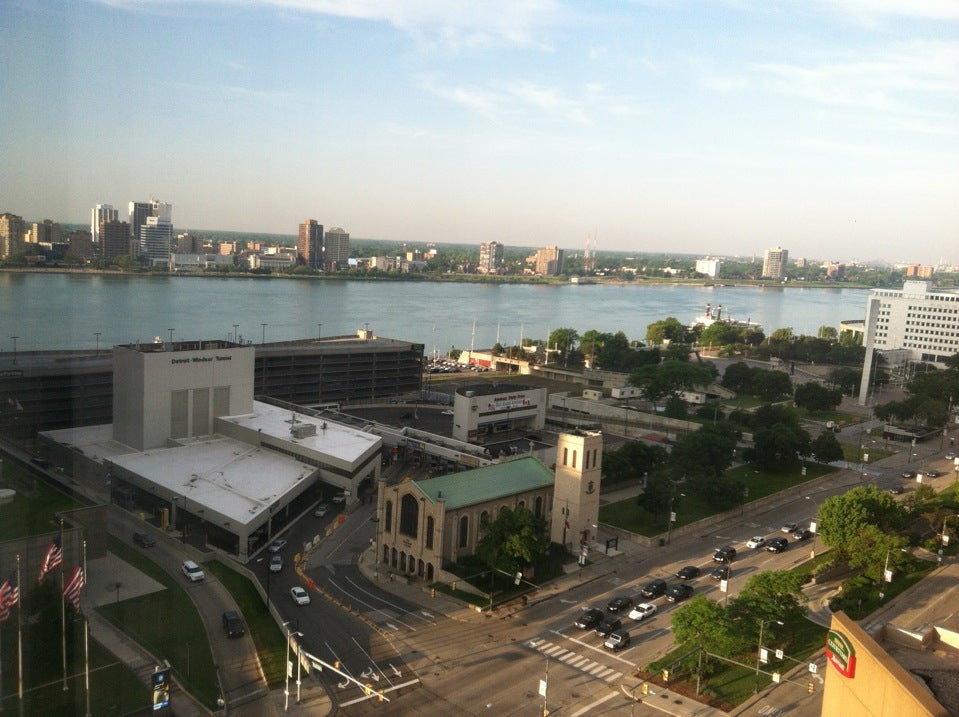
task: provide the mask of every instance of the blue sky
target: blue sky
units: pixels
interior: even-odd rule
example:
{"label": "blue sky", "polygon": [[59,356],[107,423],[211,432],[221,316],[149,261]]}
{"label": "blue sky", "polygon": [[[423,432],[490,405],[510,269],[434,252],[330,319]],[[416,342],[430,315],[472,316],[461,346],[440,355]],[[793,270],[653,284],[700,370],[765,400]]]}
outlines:
{"label": "blue sky", "polygon": [[351,0],[41,2],[0,0],[0,108],[0,208],[33,219],[87,222],[91,205],[112,202],[125,216],[127,201],[156,198],[173,203],[176,227],[293,233],[306,217],[347,229],[354,237],[472,243],[495,239],[513,245],[582,248],[591,234],[598,249],[749,256],[781,244],[793,257],[959,264],[959,7],[955,0],[756,0],[576,2],[559,0]]}

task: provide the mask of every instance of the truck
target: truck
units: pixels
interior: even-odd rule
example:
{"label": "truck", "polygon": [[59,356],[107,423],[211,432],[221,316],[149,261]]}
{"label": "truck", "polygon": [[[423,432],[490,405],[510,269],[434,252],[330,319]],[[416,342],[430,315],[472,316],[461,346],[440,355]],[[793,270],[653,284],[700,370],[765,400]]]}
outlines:
{"label": "truck", "polygon": [[830,420],[825,423],[826,429],[835,433],[841,432],[841,427],[839,423],[834,421]]}

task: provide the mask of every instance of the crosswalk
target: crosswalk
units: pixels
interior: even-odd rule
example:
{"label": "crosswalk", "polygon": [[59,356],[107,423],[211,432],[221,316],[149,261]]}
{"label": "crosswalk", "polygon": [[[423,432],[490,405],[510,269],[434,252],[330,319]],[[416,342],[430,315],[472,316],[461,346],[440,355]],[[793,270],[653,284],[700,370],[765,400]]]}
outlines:
{"label": "crosswalk", "polygon": [[530,647],[547,656],[580,671],[605,682],[610,683],[622,677],[623,673],[607,666],[588,657],[542,638],[535,638],[525,643]]}

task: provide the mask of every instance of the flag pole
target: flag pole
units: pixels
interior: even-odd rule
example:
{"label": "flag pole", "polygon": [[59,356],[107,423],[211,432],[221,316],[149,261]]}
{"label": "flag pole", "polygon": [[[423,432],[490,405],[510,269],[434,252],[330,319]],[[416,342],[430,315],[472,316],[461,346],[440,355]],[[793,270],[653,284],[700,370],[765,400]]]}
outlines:
{"label": "flag pole", "polygon": [[[67,674],[66,643],[65,597],[64,594],[64,561],[61,557],[60,568],[60,586],[61,602],[62,648],[63,678],[63,691],[68,691]],[[63,551],[63,517],[60,520],[60,531],[61,551]]]}
{"label": "flag pole", "polygon": [[[24,713],[23,682],[23,667],[22,644],[22,600],[18,600],[17,606],[18,646],[18,685],[19,713],[20,717],[23,717]],[[17,568],[17,585],[21,585],[20,566],[20,557],[18,553],[16,562]]]}
{"label": "flag pole", "polygon": [[[92,717],[91,706],[90,680],[89,665],[89,623],[86,615],[84,613],[84,648],[85,676],[86,710],[85,717]],[[86,584],[86,572],[87,568],[86,561],[86,539],[83,542],[83,557],[82,561],[84,577],[84,588]]]}

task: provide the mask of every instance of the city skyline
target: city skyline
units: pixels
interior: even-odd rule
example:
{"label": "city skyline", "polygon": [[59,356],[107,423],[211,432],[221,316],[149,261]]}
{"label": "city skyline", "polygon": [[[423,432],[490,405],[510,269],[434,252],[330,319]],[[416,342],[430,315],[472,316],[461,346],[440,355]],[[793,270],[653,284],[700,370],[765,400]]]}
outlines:
{"label": "city skyline", "polygon": [[674,252],[704,255],[758,255],[771,246],[788,247],[793,257],[957,265],[959,162],[959,6],[948,2],[839,2],[802,4],[636,2],[602,6],[546,0],[486,3],[480,7],[467,2],[188,2],[117,0],[51,6],[26,0],[0,8],[9,35],[0,50],[7,76],[0,90],[6,118],[0,126],[0,209],[29,218],[84,224],[97,203],[121,207],[136,197],[161,196],[176,207],[180,227],[291,234],[305,216],[319,216],[355,236],[396,241],[477,244],[494,239],[508,245],[583,248],[591,236],[597,251]]}

